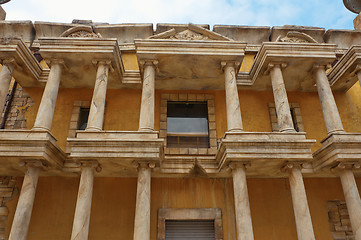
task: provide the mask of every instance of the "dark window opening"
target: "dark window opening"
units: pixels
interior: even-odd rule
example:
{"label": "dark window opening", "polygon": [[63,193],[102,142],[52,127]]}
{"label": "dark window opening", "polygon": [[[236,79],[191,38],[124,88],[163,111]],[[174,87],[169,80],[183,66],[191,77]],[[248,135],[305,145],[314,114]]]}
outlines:
{"label": "dark window opening", "polygon": [[294,108],[290,108],[290,110],[291,114],[294,127],[294,129],[298,132],[299,132],[299,128],[296,117],[296,113]]}
{"label": "dark window opening", "polygon": [[165,220],[165,239],[168,240],[188,240],[186,239],[193,240],[215,240],[215,231],[214,220]]}
{"label": "dark window opening", "polygon": [[85,130],[87,126],[89,114],[89,110],[91,109],[87,108],[80,108],[80,110],[78,122],[77,130]]}
{"label": "dark window opening", "polygon": [[209,148],[208,119],[208,111],[207,102],[167,102],[167,147],[174,148]]}

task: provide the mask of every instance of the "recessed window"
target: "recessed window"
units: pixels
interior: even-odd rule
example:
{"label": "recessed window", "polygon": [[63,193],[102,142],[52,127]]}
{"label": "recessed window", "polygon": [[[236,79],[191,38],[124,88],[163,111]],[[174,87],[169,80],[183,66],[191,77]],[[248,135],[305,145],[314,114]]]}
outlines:
{"label": "recessed window", "polygon": [[90,109],[88,108],[80,108],[80,110],[78,122],[77,130],[85,130],[87,126],[89,114]]}
{"label": "recessed window", "polygon": [[209,142],[208,111],[207,102],[177,102],[167,101],[167,147],[174,148],[209,148]]}
{"label": "recessed window", "polygon": [[193,240],[197,239],[208,240],[215,240],[215,225],[214,220],[165,220],[165,240]]}
{"label": "recessed window", "polygon": [[[304,128],[303,124],[302,117],[299,104],[297,103],[289,103],[290,107],[290,111],[294,127],[297,132],[304,132]],[[277,119],[277,115],[274,103],[269,103],[269,109],[270,117],[271,121],[272,131],[279,131],[279,129]]]}

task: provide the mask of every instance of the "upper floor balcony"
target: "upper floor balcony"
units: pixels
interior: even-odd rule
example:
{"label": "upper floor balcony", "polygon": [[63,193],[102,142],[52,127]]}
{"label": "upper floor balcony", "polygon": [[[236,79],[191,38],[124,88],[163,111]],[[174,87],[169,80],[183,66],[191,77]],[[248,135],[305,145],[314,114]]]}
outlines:
{"label": "upper floor balcony", "polygon": [[[258,37],[257,43],[240,41],[247,38],[232,27],[218,26],[212,31],[197,25],[166,26],[153,35],[148,25],[128,26],[99,26],[60,25],[50,28],[48,23],[35,23],[38,34],[30,49],[22,39],[4,40],[0,47],[0,56],[7,72],[0,76],[4,79],[13,76],[22,87],[38,93],[34,88],[45,87],[37,112],[30,130],[1,130],[1,147],[9,151],[2,151],[3,173],[12,168],[15,175],[23,170],[18,163],[38,160],[49,169],[48,174],[70,174],[79,170],[83,163],[96,161],[101,167],[100,176],[134,176],[137,164],[146,162],[154,166],[153,176],[193,176],[226,177],[230,175],[229,167],[233,164],[247,165],[247,175],[273,177],[284,176],[283,167],[290,163],[303,164],[305,173],[315,176],[333,174],[328,170],[342,161],[358,160],[359,139],[358,134],[345,134],[332,92],[344,92],[351,88],[357,80],[357,47],[353,47],[344,56],[345,50],[334,42],[325,43],[320,36],[320,29],[297,29],[277,28],[273,29],[270,42],[263,37],[269,28],[246,29],[252,33],[247,37]],[[310,134],[298,129],[296,116],[288,99],[297,94],[318,91],[328,135],[321,148],[313,154],[316,134]],[[270,118],[274,118],[277,131],[261,126],[259,131],[246,125],[253,121],[258,121],[257,115],[252,119],[242,111],[242,94],[248,91],[261,98],[268,94],[266,98],[272,100],[274,112]],[[106,128],[105,117],[119,110],[107,100],[109,95],[126,94],[124,88],[135,93],[127,100],[124,95],[124,120],[131,111],[136,117],[126,121],[133,121],[121,130]],[[67,112],[73,107],[68,138],[61,139],[61,148],[53,135],[64,135],[53,120],[57,107]],[[69,104],[64,96],[77,94],[85,91],[87,96],[71,96],[75,101],[87,98],[88,118],[86,128],[77,130],[82,104]],[[201,124],[200,130],[177,122],[190,118],[197,119],[187,125]],[[113,32],[130,31],[132,35],[130,40]],[[37,52],[47,61],[40,64],[32,54]],[[348,157],[340,156],[339,152],[345,152],[344,143],[350,153]],[[195,112],[184,110],[191,106],[201,110]],[[337,58],[339,62],[329,71],[329,67]],[[171,123],[182,127],[172,129]],[[177,108],[178,112],[171,110],[172,106]],[[62,97],[59,103],[58,92]],[[130,103],[135,100],[140,104]],[[268,108],[256,109],[262,111]]]}

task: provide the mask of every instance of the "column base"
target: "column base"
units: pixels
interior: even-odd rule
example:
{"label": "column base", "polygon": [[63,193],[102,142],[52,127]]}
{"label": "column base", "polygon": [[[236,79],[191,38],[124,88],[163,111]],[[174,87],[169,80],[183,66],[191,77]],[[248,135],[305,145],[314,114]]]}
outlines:
{"label": "column base", "polygon": [[87,131],[102,131],[102,129],[97,127],[93,127],[92,126],[88,127],[84,130]]}
{"label": "column base", "polygon": [[152,128],[139,128],[138,131],[143,132],[154,132],[154,129]]}
{"label": "column base", "polygon": [[35,125],[32,129],[32,130],[39,131],[49,131],[50,133],[50,129],[45,127],[35,127]]}

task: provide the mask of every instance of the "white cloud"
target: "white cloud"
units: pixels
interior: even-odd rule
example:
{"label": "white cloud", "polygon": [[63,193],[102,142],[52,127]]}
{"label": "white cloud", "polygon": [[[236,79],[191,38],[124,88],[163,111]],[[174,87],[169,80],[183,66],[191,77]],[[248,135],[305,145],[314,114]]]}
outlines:
{"label": "white cloud", "polygon": [[65,22],[70,22],[74,19],[87,19],[96,22],[123,23],[132,22],[137,23],[141,22],[152,23],[186,23],[190,22],[212,24],[253,25],[302,25],[344,28],[348,29],[352,28],[352,20],[356,15],[346,10],[341,1],[336,1],[332,3],[328,0],[295,0],[291,1],[287,0],[196,0],[89,0],[64,0],[60,1],[38,0],[13,0],[3,6],[7,13],[7,19],[12,20],[23,20]]}

